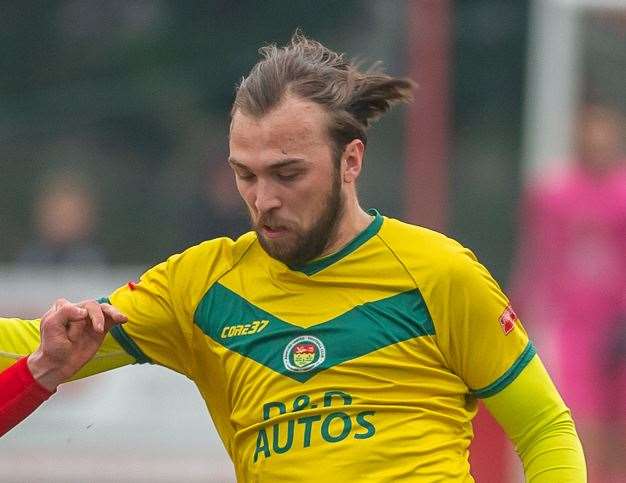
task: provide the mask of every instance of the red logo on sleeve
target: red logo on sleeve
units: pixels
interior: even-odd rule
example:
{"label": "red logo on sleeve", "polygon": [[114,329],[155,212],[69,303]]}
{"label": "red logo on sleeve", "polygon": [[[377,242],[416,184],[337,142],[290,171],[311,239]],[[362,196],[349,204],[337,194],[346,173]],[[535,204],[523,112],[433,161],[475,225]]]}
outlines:
{"label": "red logo on sleeve", "polygon": [[131,291],[136,289],[137,284],[138,282],[133,281],[129,281],[127,284],[128,287]]}
{"label": "red logo on sleeve", "polygon": [[515,321],[517,320],[517,316],[510,305],[508,305],[502,314],[499,319],[500,324],[506,336],[507,335],[514,330],[515,326]]}

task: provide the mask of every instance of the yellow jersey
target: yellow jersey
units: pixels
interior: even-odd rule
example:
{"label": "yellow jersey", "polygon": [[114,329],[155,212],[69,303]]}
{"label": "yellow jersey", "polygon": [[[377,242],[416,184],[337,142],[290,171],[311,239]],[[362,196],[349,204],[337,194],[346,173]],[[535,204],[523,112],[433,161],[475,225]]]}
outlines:
{"label": "yellow jersey", "polygon": [[164,365],[191,378],[200,390],[241,482],[313,481],[388,482],[470,481],[468,453],[477,398],[495,395],[517,378],[536,352],[498,285],[470,251],[441,234],[372,213],[372,224],[338,252],[300,267],[289,267],[266,254],[252,231],[235,240],[222,238],[201,243],[148,270],[138,281],[117,289],[109,299],[130,321],[113,331],[114,338],[139,361]]}

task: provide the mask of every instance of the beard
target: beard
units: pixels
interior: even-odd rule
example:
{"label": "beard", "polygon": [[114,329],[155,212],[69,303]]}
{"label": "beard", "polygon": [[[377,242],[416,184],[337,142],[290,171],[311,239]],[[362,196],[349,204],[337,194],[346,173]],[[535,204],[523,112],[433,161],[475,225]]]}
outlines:
{"label": "beard", "polygon": [[274,221],[271,213],[260,218],[256,223],[251,219],[252,226],[262,247],[271,257],[280,261],[291,267],[302,266],[308,262],[319,257],[329,245],[337,229],[338,221],[343,210],[343,200],[341,196],[341,178],[338,170],[334,171],[330,192],[323,201],[320,214],[310,229],[306,231],[299,230],[294,227],[289,227],[289,233],[286,239],[280,240],[268,239],[262,235],[261,227],[266,224],[272,226]]}

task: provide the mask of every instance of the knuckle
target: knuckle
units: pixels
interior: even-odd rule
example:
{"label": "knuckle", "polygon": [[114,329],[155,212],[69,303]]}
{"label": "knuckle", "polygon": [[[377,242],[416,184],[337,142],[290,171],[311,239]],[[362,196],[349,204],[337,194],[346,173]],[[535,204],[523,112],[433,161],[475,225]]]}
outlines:
{"label": "knuckle", "polygon": [[73,310],[74,306],[70,304],[65,304],[60,306],[59,306],[57,310],[60,314],[65,315],[71,314]]}
{"label": "knuckle", "polygon": [[60,308],[61,308],[68,305],[70,303],[67,299],[63,298],[59,298],[55,300],[54,305],[55,307]]}

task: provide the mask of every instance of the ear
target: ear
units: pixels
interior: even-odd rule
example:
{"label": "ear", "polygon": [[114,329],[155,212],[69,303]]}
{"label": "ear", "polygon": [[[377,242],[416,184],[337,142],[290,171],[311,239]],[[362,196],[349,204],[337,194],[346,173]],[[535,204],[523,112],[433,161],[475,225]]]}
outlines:
{"label": "ear", "polygon": [[346,146],[342,155],[341,162],[341,173],[343,182],[348,183],[352,183],[356,181],[361,171],[365,147],[363,142],[358,139],[354,139],[348,144]]}

